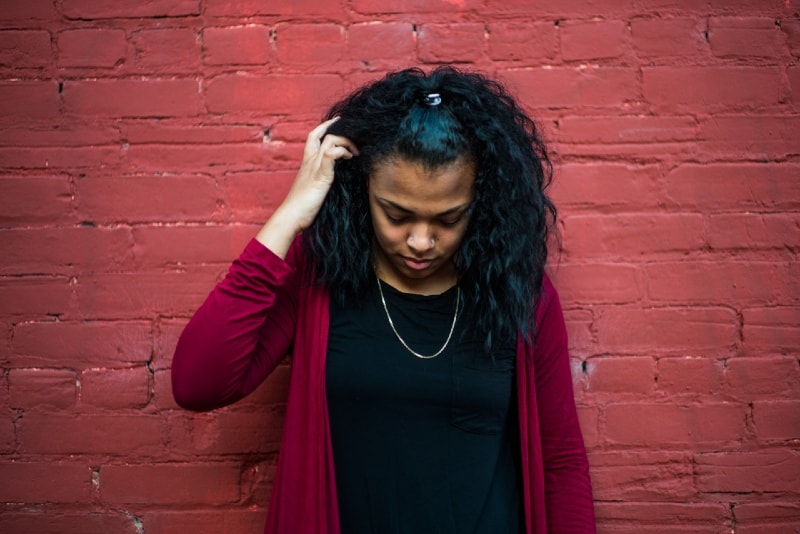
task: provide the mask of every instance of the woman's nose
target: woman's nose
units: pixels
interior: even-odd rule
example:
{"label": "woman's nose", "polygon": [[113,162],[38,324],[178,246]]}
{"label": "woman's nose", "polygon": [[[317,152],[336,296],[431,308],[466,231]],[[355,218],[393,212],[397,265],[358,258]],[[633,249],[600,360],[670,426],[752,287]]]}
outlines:
{"label": "woman's nose", "polygon": [[413,228],[409,234],[407,240],[407,245],[413,250],[419,252],[425,252],[432,249],[435,244],[435,239],[430,230],[429,225],[418,225]]}

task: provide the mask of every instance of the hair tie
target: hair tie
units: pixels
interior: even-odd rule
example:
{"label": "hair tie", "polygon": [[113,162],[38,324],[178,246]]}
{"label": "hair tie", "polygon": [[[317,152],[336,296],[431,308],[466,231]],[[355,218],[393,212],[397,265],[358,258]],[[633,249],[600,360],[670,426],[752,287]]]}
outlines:
{"label": "hair tie", "polygon": [[441,95],[438,93],[428,93],[423,99],[424,104],[428,106],[433,107],[438,106],[442,101]]}

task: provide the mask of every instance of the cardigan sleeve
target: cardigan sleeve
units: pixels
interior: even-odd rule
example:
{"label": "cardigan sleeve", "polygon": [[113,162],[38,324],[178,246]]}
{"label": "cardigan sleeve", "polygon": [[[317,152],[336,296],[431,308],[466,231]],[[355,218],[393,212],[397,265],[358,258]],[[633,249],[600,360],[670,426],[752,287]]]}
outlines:
{"label": "cardigan sleeve", "polygon": [[586,452],[577,416],[569,358],[566,328],[558,295],[550,280],[545,276],[541,300],[537,312],[537,327],[534,349],[535,386],[537,399],[544,474],[547,526],[547,533],[595,533],[595,523],[592,494]]}
{"label": "cardigan sleeve", "polygon": [[297,310],[296,280],[298,270],[292,265],[297,256],[295,243],[285,262],[253,238],[248,244],[239,258],[233,262],[225,278],[214,288],[183,330],[176,347],[171,372],[173,395],[180,406],[193,410],[210,410],[230,404],[244,397],[256,389],[289,351],[293,343]]}

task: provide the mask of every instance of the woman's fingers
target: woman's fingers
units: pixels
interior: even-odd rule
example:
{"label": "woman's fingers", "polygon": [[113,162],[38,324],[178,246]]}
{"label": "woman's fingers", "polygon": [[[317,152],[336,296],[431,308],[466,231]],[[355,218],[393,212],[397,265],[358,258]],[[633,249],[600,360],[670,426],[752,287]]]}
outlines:
{"label": "woman's fingers", "polygon": [[309,227],[319,211],[329,191],[334,179],[334,168],[336,159],[349,159],[359,155],[358,147],[346,137],[331,134],[327,134],[328,128],[339,118],[335,118],[324,122],[313,129],[308,135],[301,164],[297,174],[287,195],[259,233],[257,239],[281,257],[285,257],[287,251],[297,233]]}
{"label": "woman's fingers", "polygon": [[334,118],[326,121],[317,126],[308,134],[305,147],[305,158],[312,157],[322,151],[323,153],[329,149],[331,145],[341,146],[347,148],[352,155],[358,155],[358,150],[354,143],[348,138],[331,134],[326,134],[329,127],[340,118],[335,116]]}
{"label": "woman's fingers", "polygon": [[320,124],[310,131],[306,140],[305,151],[305,155],[308,156],[312,154],[317,150],[318,150],[329,127],[340,118],[339,117],[335,117]]}
{"label": "woman's fingers", "polygon": [[326,133],[329,126],[335,122],[336,118],[320,124],[309,133],[306,145],[306,151],[301,166],[289,193],[289,200],[293,203],[304,206],[302,212],[310,211],[315,215],[334,180],[334,171],[336,159],[350,159],[359,154],[358,149],[355,144],[347,137]]}

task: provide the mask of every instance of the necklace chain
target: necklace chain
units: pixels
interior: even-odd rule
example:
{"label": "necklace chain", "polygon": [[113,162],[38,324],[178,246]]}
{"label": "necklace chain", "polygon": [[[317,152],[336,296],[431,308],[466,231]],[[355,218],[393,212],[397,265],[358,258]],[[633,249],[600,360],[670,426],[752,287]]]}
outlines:
{"label": "necklace chain", "polygon": [[415,351],[406,343],[397,330],[394,324],[388,309],[381,286],[381,282],[376,273],[377,282],[382,304],[390,326],[395,335],[405,349],[418,358],[423,359],[433,359],[440,355],[447,347],[453,335],[458,315],[458,311],[460,300],[460,287],[457,285],[457,290],[455,312],[448,336],[442,347],[432,355],[424,355]]}

